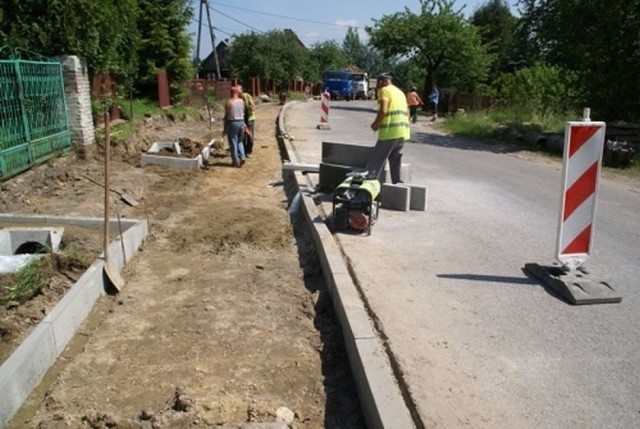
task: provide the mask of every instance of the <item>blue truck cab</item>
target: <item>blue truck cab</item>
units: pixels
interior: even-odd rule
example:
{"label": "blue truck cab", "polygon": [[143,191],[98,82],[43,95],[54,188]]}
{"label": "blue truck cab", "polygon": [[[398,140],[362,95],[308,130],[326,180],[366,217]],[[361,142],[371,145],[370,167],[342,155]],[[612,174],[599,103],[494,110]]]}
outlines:
{"label": "blue truck cab", "polygon": [[328,70],[323,75],[323,86],[330,94],[332,99],[336,99],[343,98],[348,101],[354,99],[355,94],[354,91],[351,73],[347,71],[337,70]]}

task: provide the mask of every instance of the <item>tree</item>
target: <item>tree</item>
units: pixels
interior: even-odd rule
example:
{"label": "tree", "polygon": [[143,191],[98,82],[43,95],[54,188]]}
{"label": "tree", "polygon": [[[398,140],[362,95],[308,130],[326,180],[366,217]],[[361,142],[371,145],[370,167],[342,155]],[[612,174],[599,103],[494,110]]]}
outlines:
{"label": "tree", "polygon": [[139,16],[137,25],[141,38],[141,42],[138,46],[138,53],[140,60],[138,73],[139,87],[144,93],[155,93],[157,86],[157,72],[164,69],[167,73],[173,97],[177,95],[182,83],[193,75],[193,65],[190,59],[191,39],[186,30],[193,16],[190,0],[138,0]]}
{"label": "tree", "polygon": [[353,27],[349,27],[342,44],[342,51],[347,60],[350,65],[355,66],[362,70],[366,70],[367,64],[367,50],[365,45],[361,41],[357,29]]}
{"label": "tree", "polygon": [[272,79],[280,85],[286,85],[290,82],[305,77],[310,59],[307,50],[299,44],[297,38],[290,34],[286,34],[279,30],[272,30],[263,34],[249,33],[251,34],[237,36],[229,47],[228,58],[233,74],[244,81],[252,77],[259,76],[266,79]]}
{"label": "tree", "polygon": [[471,17],[470,22],[478,28],[480,33],[482,42],[487,48],[489,53],[492,54],[494,59],[491,68],[491,80],[495,79],[501,72],[509,71],[513,71],[513,62],[511,56],[513,49],[513,36],[517,20],[511,13],[508,5],[505,0],[490,0],[475,11]]}
{"label": "tree", "polygon": [[403,89],[408,90],[409,88],[414,86],[422,90],[422,86],[425,79],[425,71],[423,67],[414,60],[404,60],[397,63],[394,68],[394,75],[397,81],[403,83],[404,87]]}
{"label": "tree", "polygon": [[437,77],[439,86],[452,85],[464,90],[474,90],[478,83],[486,79],[491,58],[482,44],[477,29],[466,22],[461,13],[453,10],[453,0],[420,0],[420,14],[416,14],[407,8],[402,12],[384,16],[379,20],[374,20],[374,26],[365,28],[370,36],[370,43],[381,51],[388,58],[396,56],[414,60],[425,69],[425,91],[429,90]]}
{"label": "tree", "polygon": [[3,0],[2,18],[0,22],[0,45],[29,50],[44,56],[55,56],[67,54],[77,55],[86,61],[91,74],[109,74],[129,88],[135,85],[138,92],[147,95],[156,94],[156,72],[160,69],[166,69],[175,96],[182,82],[192,75],[190,57],[191,43],[187,28],[192,17],[191,0],[129,0],[107,1],[81,0]]}
{"label": "tree", "polygon": [[317,66],[320,76],[321,76],[324,71],[331,69],[342,69],[348,66],[349,62],[338,44],[333,40],[332,40],[314,44],[310,52],[311,58]]}
{"label": "tree", "polygon": [[640,0],[612,0],[605,2],[594,0],[521,0],[522,15],[520,27],[520,39],[527,43],[521,43],[547,63],[577,72],[581,91],[585,93],[585,101],[592,110],[594,116],[607,120],[619,119],[640,121],[640,105],[637,101],[640,94],[640,20]]}
{"label": "tree", "polygon": [[136,47],[138,42],[137,19],[138,15],[137,0],[123,0],[116,2],[98,2],[87,0],[60,0],[55,2],[44,0],[4,0],[2,18],[0,22],[0,45],[28,50],[48,57],[69,54],[74,54],[86,60],[90,70],[95,73],[114,73],[122,76],[133,72],[137,60]]}

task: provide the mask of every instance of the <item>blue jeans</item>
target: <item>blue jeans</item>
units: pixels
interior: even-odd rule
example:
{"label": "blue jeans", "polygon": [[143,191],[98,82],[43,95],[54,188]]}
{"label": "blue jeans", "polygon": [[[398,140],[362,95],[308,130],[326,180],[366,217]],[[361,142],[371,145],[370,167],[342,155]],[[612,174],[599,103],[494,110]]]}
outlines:
{"label": "blue jeans", "polygon": [[233,165],[239,165],[240,161],[245,159],[244,142],[243,133],[244,121],[229,121],[227,125],[227,137],[232,159]]}

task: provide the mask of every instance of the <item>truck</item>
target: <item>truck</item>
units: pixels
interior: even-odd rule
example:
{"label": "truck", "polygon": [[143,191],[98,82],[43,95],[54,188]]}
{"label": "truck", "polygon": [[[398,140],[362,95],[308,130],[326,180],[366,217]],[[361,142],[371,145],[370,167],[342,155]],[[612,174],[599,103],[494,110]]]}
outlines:
{"label": "truck", "polygon": [[343,98],[348,101],[354,99],[354,92],[353,83],[350,72],[342,70],[328,70],[323,75],[323,83],[324,89],[328,91],[332,99],[336,99]]}
{"label": "truck", "polygon": [[369,83],[368,74],[365,72],[352,72],[351,77],[353,85],[354,91],[354,98],[359,99],[368,99],[369,93]]}
{"label": "truck", "polygon": [[367,99],[372,100],[377,99],[377,83],[378,85],[377,79],[373,78],[370,78],[371,79],[369,79]]}

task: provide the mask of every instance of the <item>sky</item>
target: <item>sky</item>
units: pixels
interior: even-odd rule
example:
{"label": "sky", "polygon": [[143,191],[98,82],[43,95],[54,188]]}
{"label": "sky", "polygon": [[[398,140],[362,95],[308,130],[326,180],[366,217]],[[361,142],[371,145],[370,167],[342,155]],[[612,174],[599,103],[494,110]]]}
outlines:
{"label": "sky", "polygon": [[[379,19],[384,16],[403,11],[405,6],[414,12],[419,13],[419,0],[402,0],[398,1],[382,0],[245,0],[241,2],[229,0],[207,0],[216,44],[225,39],[233,40],[233,36],[253,31],[259,33],[277,29],[292,29],[305,46],[310,47],[316,43],[333,40],[341,44],[349,27],[357,27],[363,42],[368,39],[364,28],[373,24],[372,19]],[[203,8],[200,42],[200,57],[204,58],[211,53],[211,40],[206,12]],[[488,0],[455,0],[454,4],[457,9],[464,7],[463,14],[468,17],[479,7],[486,4]],[[194,19],[188,30],[193,33],[194,53],[197,37],[200,0],[192,0],[194,11]],[[516,0],[507,0],[514,14]]]}

